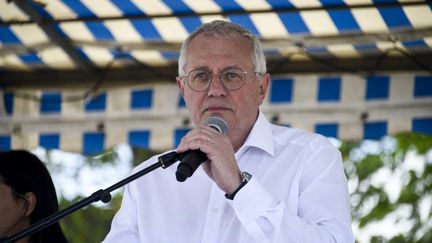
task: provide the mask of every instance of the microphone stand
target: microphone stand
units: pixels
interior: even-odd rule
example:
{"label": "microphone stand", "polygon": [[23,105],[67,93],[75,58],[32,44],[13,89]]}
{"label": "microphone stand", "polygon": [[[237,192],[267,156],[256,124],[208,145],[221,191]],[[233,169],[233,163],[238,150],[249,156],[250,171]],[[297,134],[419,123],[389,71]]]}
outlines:
{"label": "microphone stand", "polygon": [[175,163],[179,158],[177,153],[174,151],[165,154],[159,157],[157,162],[128,177],[105,189],[101,189],[95,192],[88,197],[81,200],[62,210],[43,219],[32,225],[28,228],[10,237],[11,238],[5,237],[0,239],[0,243],[11,243],[21,239],[27,236],[37,232],[49,226],[63,218],[84,207],[94,202],[101,201],[107,204],[111,199],[111,192],[136,179],[160,167],[165,169]]}

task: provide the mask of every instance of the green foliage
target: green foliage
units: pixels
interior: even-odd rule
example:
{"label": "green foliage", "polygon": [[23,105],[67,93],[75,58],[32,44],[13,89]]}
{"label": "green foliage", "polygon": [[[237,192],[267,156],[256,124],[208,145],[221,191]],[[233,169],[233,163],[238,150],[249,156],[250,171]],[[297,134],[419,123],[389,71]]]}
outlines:
{"label": "green foliage", "polygon": [[[60,221],[61,226],[66,237],[70,243],[90,242],[101,242],[109,231],[112,220],[115,214],[120,208],[122,196],[122,192],[114,191],[111,194],[113,199],[107,204],[102,207],[91,204],[85,208],[77,211],[70,215]],[[115,150],[111,149],[99,155],[86,158],[86,162],[92,167],[101,166],[108,163],[112,163],[119,157]],[[154,155],[158,154],[158,152],[139,148],[132,148],[133,156],[133,166],[135,166]],[[78,197],[71,201],[61,198],[60,203],[60,209],[64,209],[83,199],[84,198]]]}
{"label": "green foliage", "polygon": [[[121,201],[121,194],[118,193],[113,196],[112,201],[107,205],[109,206],[103,208],[90,205],[83,209],[79,210],[60,221],[61,225],[66,237],[71,243],[78,242],[101,242],[109,231],[111,221],[116,211],[119,209]],[[73,204],[63,199],[60,204],[60,208],[65,208]],[[81,198],[77,198],[74,202],[83,199]]]}
{"label": "green foliage", "polygon": [[[432,163],[426,161],[426,153],[432,150],[432,137],[413,133],[401,133],[376,144],[381,148],[377,151],[367,151],[361,143],[343,143],[340,147],[344,160],[347,176],[354,187],[351,190],[351,197],[353,222],[357,222],[360,231],[372,223],[379,223],[384,220],[392,218],[395,225],[402,223],[410,226],[403,232],[389,238],[381,235],[370,236],[370,242],[432,242],[432,201]],[[398,180],[401,184],[400,193],[391,199],[388,189],[398,185],[392,185],[383,178],[376,183],[378,175],[399,176]],[[406,160],[409,151],[415,151],[421,158],[421,168],[412,165],[413,161]],[[427,207],[425,211],[430,212],[425,216],[420,213],[420,202],[426,202],[422,207]],[[403,208],[410,216],[395,215],[396,210]],[[393,142],[394,146],[387,146]],[[363,154],[360,158],[357,154]]]}

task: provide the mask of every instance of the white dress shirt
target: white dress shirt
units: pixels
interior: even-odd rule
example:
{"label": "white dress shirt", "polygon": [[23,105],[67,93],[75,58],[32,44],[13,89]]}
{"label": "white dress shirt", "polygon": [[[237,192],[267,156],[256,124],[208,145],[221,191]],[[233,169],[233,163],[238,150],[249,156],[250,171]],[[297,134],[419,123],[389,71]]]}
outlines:
{"label": "white dress shirt", "polygon": [[[224,194],[207,175],[200,166],[194,174],[184,182],[177,182],[175,174],[177,163],[166,169],[158,169],[132,182],[126,186],[121,207],[113,219],[111,229],[103,243],[133,242],[152,243],[193,243],[278,242],[282,243],[295,242],[354,242],[351,227],[350,206],[346,179],[339,151],[323,136],[291,128],[271,125],[261,112],[245,143],[235,155],[239,168],[252,174],[252,179],[238,192],[233,200],[225,199]],[[134,168],[134,173],[157,162],[158,155]]]}

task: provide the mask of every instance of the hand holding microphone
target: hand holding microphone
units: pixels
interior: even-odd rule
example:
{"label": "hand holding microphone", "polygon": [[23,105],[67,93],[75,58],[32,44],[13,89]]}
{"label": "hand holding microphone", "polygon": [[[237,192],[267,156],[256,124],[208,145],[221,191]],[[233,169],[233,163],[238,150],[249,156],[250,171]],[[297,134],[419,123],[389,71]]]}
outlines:
{"label": "hand holding microphone", "polygon": [[[196,150],[189,150],[181,154],[180,155],[180,162],[177,168],[176,175],[177,180],[181,182],[185,181],[188,177],[192,176],[192,175],[199,166],[203,162],[207,161],[207,157],[205,153],[198,149]],[[213,128],[218,133],[226,135],[228,128],[227,124],[223,118],[212,116],[208,118],[205,124],[209,127]]]}

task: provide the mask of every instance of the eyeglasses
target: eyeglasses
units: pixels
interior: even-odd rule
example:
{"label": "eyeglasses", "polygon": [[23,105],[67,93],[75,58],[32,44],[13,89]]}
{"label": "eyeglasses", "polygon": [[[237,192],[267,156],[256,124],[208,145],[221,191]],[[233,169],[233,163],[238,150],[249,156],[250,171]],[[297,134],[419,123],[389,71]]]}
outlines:
{"label": "eyeglasses", "polygon": [[[200,92],[207,90],[211,84],[213,75],[207,71],[200,69],[190,71],[187,75],[182,76],[182,78],[186,78],[188,84],[191,89],[195,91]],[[245,82],[247,72],[242,70],[238,68],[231,68],[225,70],[218,75],[224,87],[230,90],[235,90],[241,88]]]}

